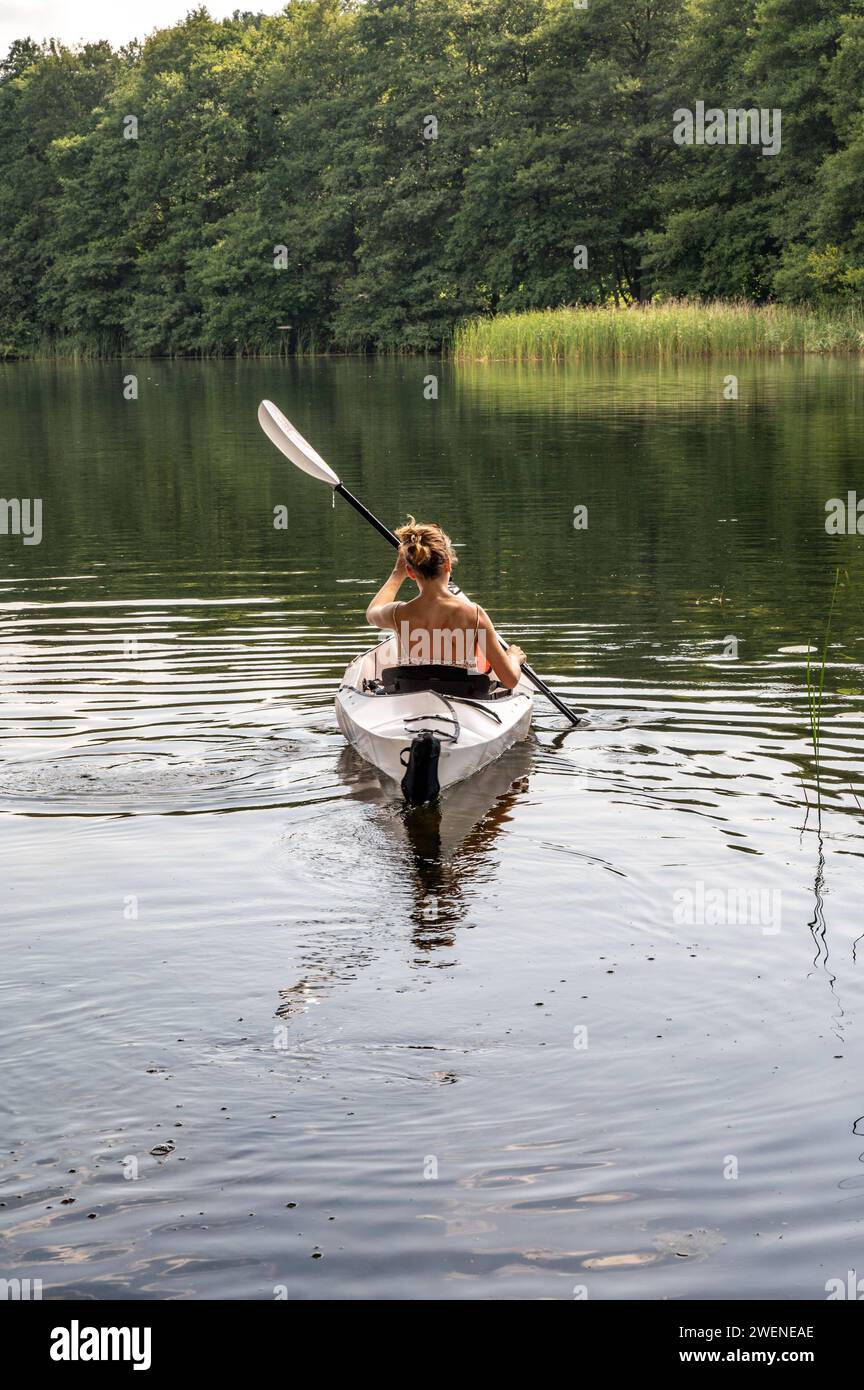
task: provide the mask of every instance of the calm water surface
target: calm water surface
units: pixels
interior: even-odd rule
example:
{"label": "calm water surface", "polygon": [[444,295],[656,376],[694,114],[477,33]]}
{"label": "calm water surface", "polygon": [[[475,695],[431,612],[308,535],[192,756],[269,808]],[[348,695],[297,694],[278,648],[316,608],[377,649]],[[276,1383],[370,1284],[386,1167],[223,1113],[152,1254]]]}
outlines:
{"label": "calm water surface", "polygon": [[[825,1281],[864,1267],[864,1106],[861,885],[864,850],[864,538],[825,535],[825,501],[864,485],[864,375],[856,361],[541,370],[348,360],[306,364],[126,364],[0,368],[1,495],[43,498],[43,543],[0,536],[0,912],[3,916],[0,1276],[42,1278],[46,1297],[562,1299],[825,1298]],[[393,525],[409,511],[444,523],[460,547],[460,580],[565,698],[589,710],[586,727],[573,731],[539,698],[532,738],[433,812],[407,814],[338,735],[331,701],[342,668],[369,639],[362,613],[392,558],[376,534],[273,451],[254,420],[259,399],[274,398],[371,508]],[[823,719],[820,798],[809,737],[804,653],[822,642],[838,565]],[[139,374],[139,400],[123,400],[126,372]],[[740,399],[723,400],[723,376],[736,372]],[[439,400],[423,399],[427,373],[439,376]],[[588,506],[588,530],[573,529],[574,507]]]}

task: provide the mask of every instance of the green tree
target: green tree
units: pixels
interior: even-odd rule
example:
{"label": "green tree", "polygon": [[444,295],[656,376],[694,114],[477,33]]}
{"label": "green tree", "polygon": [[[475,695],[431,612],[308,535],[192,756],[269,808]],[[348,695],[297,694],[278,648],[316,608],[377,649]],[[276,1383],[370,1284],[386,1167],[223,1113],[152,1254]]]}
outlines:
{"label": "green tree", "polygon": [[[439,347],[463,315],[569,304],[645,301],[658,294],[858,299],[864,283],[864,107],[864,0],[650,0],[490,0],[291,0],[277,17],[241,12],[217,22],[203,9],[114,53],[105,42],[72,49],[20,38],[0,65],[0,350],[224,354],[323,347],[422,350]],[[722,108],[778,108],[782,118],[782,150],[768,158],[755,146],[677,146],[672,139],[674,111],[700,101]]]}
{"label": "green tree", "polygon": [[57,169],[50,155],[54,141],[75,137],[90,127],[93,111],[121,69],[121,61],[105,43],[89,44],[76,53],[52,42],[37,48],[29,39],[14,43],[3,65],[0,81],[0,146],[4,153],[0,172],[0,342],[21,351],[34,350],[42,339],[54,336],[56,325],[40,299],[41,284],[52,259],[64,253],[64,247],[52,239],[54,210],[59,193]]}

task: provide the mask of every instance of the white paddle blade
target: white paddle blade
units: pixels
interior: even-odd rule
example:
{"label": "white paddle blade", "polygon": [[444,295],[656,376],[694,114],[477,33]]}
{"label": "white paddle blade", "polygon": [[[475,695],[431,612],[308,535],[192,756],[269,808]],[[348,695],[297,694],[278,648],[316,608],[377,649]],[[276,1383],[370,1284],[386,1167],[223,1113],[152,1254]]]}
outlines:
{"label": "white paddle blade", "polygon": [[268,438],[290,461],[303,471],[333,487],[341,482],[335,473],[272,402],[263,400],[258,408],[258,421]]}

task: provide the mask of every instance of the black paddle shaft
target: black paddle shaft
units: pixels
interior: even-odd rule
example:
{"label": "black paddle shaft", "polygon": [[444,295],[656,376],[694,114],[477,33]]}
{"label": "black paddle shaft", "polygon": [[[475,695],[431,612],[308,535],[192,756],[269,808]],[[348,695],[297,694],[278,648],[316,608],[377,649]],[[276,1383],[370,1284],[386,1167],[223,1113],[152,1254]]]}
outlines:
{"label": "black paddle shaft", "polygon": [[[398,549],[400,544],[397,536],[373,515],[340,481],[333,489],[362,516],[394,547]],[[521,669],[534,686],[545,695],[558,710],[576,726],[582,722],[576,714],[563,703],[527,663],[523,663]],[[508,644],[498,635],[503,648],[507,650]]]}
{"label": "black paddle shaft", "polygon": [[398,549],[400,543],[396,535],[374,516],[340,481],[333,489],[374,527],[393,547]]}

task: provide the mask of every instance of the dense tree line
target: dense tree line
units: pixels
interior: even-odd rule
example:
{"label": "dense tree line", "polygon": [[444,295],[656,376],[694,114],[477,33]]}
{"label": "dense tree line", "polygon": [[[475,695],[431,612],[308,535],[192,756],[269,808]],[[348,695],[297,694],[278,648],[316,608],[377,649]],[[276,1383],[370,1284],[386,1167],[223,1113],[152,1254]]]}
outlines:
{"label": "dense tree line", "polygon": [[[293,0],[277,18],[239,12],[219,23],[202,10],[119,51],[95,42],[76,50],[20,39],[0,65],[0,347],[9,354],[52,350],[233,353],[316,346],[434,349],[466,314],[580,303],[630,302],[661,294],[843,300],[860,296],[864,279],[864,0],[586,0],[356,0]],[[782,149],[769,158],[755,145],[676,145],[672,113],[702,100],[707,106],[781,109]]]}

